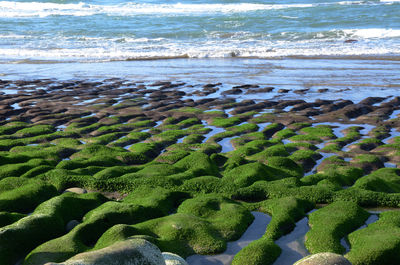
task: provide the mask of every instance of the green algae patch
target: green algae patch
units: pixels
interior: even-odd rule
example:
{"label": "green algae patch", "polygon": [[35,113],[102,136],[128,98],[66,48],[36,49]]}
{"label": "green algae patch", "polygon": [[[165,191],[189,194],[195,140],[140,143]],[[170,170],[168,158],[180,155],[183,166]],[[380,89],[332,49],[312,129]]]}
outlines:
{"label": "green algae patch", "polygon": [[330,126],[322,125],[317,125],[319,126],[311,127],[306,127],[301,129],[300,132],[310,136],[312,136],[320,138],[324,140],[327,140],[336,138],[331,127]]}
{"label": "green algae patch", "polygon": [[400,264],[400,258],[398,254],[400,249],[400,212],[396,211],[388,211],[380,214],[377,222],[371,224],[366,228],[358,230],[350,234],[348,238],[352,248],[350,250],[345,256],[353,265],[369,265],[392,264]]}
{"label": "green algae patch", "polygon": [[226,247],[226,240],[237,238],[246,230],[248,225],[252,222],[253,218],[251,214],[245,207],[238,203],[216,194],[204,195],[184,201],[179,207],[176,214],[171,215],[151,220],[131,226],[117,225],[111,228],[99,239],[98,244],[105,246],[135,235],[145,235],[145,238],[151,237],[153,242],[163,251],[173,252],[185,257],[194,253],[203,254],[208,254],[222,252]]}
{"label": "green algae patch", "polygon": [[336,201],[341,200],[352,201],[357,203],[361,206],[368,207],[398,207],[400,204],[400,193],[391,193],[379,192],[361,189],[356,187],[349,187],[351,188],[336,191],[332,199],[332,200]]}
{"label": "green algae patch", "polygon": [[304,173],[304,169],[292,160],[290,158],[278,156],[272,156],[267,158],[265,162],[267,166],[268,166],[274,170],[274,175],[278,178],[298,177],[302,177]]}
{"label": "green algae patch", "polygon": [[381,158],[375,155],[369,154],[362,154],[354,157],[352,161],[351,160],[351,165],[355,167],[361,168],[367,173],[371,172],[371,171],[379,169],[384,167],[384,163],[382,162]]}
{"label": "green algae patch", "polygon": [[262,133],[267,139],[271,137],[276,133],[281,130],[284,129],[284,125],[280,123],[272,123],[267,126],[261,131]]}
{"label": "green algae patch", "polygon": [[[164,252],[170,252],[175,253],[183,257],[186,257],[192,254],[207,254],[218,253],[224,251],[226,247],[226,242],[222,238],[219,232],[208,221],[203,218],[198,217],[191,214],[177,213],[167,216],[154,219],[128,227],[115,226],[106,231],[99,240],[105,244],[109,244],[116,239],[123,239],[135,235],[144,235],[156,238],[154,243]],[[118,232],[123,234],[118,234]]]}
{"label": "green algae patch", "polygon": [[383,143],[380,139],[372,138],[366,138],[355,144],[352,146],[356,147],[360,148],[360,149],[365,151],[369,151],[379,146],[383,145]]}
{"label": "green algae patch", "polygon": [[183,150],[168,150],[160,155],[154,160],[159,163],[164,163],[173,164],[190,154],[190,152]]}
{"label": "green algae patch", "polygon": [[202,143],[205,138],[203,135],[199,134],[192,134],[188,135],[188,136],[184,138],[182,142],[186,144],[197,144]]}
{"label": "green algae patch", "polygon": [[262,180],[274,180],[279,177],[274,176],[272,170],[264,164],[257,162],[253,162],[255,163],[251,163],[238,166],[224,173],[223,181],[227,183],[234,183],[238,187],[245,187],[250,185],[257,181]]}
{"label": "green algae patch", "polygon": [[271,199],[292,196],[305,200],[316,203],[326,203],[331,202],[335,194],[331,187],[312,185],[314,186],[300,186],[299,178],[294,177],[286,178],[274,181],[258,181],[248,187],[238,189],[231,195],[235,199],[252,202],[257,201],[261,201],[269,198]]}
{"label": "green algae patch", "polygon": [[0,228],[11,224],[19,220],[24,217],[26,217],[26,214],[17,213],[7,212],[0,212]]}
{"label": "green algae patch", "polygon": [[305,142],[313,144],[318,144],[323,142],[323,140],[319,137],[318,136],[305,134],[306,135],[296,135],[289,138],[290,141],[293,142]]}
{"label": "green algae patch", "polygon": [[53,262],[61,262],[81,252],[90,250],[105,231],[114,225],[119,224],[132,224],[142,222],[149,219],[157,217],[151,210],[142,206],[120,202],[106,202],[86,214],[83,218],[83,222],[74,227],[70,232],[62,236],[49,241],[39,246],[30,253],[26,258],[24,264],[41,264],[52,261]]}
{"label": "green algae patch", "polygon": [[68,157],[77,151],[75,149],[62,146],[53,145],[49,144],[40,144],[42,145],[28,146],[20,146],[14,147],[9,151],[12,153],[17,153],[20,155],[24,155],[28,157],[35,158],[40,158],[45,159],[49,161],[53,161],[53,163],[55,163],[59,161],[63,158]]}
{"label": "green algae patch", "polygon": [[318,153],[311,150],[298,150],[294,152],[288,157],[304,168],[305,171],[308,171],[312,169],[316,164],[316,160],[320,159],[323,156]]}
{"label": "green algae patch", "polygon": [[[219,162],[223,163],[222,166],[225,172],[227,172],[237,167],[248,163],[248,161],[242,156],[240,152],[238,153],[235,152],[231,153],[230,157],[226,159],[226,157],[222,157],[221,161]],[[215,155],[214,157],[216,157]]]}
{"label": "green algae patch", "polygon": [[311,228],[310,230],[306,235],[305,247],[313,254],[323,252],[331,252],[339,254],[343,254],[345,250],[343,246],[339,243],[342,238],[359,227],[365,222],[369,215],[369,213],[353,202],[343,201],[336,201],[329,205],[314,212],[309,215],[309,224]]}
{"label": "green algae patch", "polygon": [[374,191],[390,193],[400,193],[400,170],[396,168],[383,168],[378,170],[377,170],[370,174],[359,179],[355,182],[354,187]]}
{"label": "green algae patch", "polygon": [[245,124],[234,126],[226,128],[227,131],[230,131],[235,133],[236,135],[241,134],[253,132],[258,130],[260,128],[255,124],[249,123],[245,123]]}
{"label": "green algae patch", "polygon": [[137,172],[140,169],[132,166],[111,166],[113,167],[108,167],[101,170],[94,174],[93,177],[96,179],[110,179],[114,178],[119,177],[126,174],[131,173]]}
{"label": "green algae patch", "polygon": [[226,118],[214,117],[211,122],[210,125],[218,127],[220,127],[224,128],[233,126],[238,124],[241,123],[242,120],[238,117],[237,117],[233,116],[235,117]]}
{"label": "green algae patch", "polygon": [[220,178],[213,176],[201,176],[184,181],[184,183],[179,187],[184,191],[185,191],[189,192],[193,194],[199,194],[216,193],[221,192],[223,187],[222,188],[221,180]]}
{"label": "green algae patch", "polygon": [[143,206],[151,209],[159,216],[167,215],[175,210],[179,205],[182,201],[188,198],[188,194],[184,192],[174,191],[168,190],[164,188],[160,187],[155,188],[142,186],[140,189],[136,189],[125,198],[124,197],[124,202]]}
{"label": "green algae patch", "polygon": [[219,174],[218,168],[215,164],[209,157],[209,156],[201,152],[192,152],[192,153],[186,156],[174,164],[174,165],[178,170],[185,171],[191,171],[194,176],[211,175],[218,176]]}
{"label": "green algae patch", "polygon": [[358,179],[362,177],[364,173],[362,169],[345,165],[344,166],[333,164],[324,167],[324,170],[318,171],[318,173],[306,176],[301,179],[302,185],[315,185],[322,181],[327,180],[332,183],[339,186],[352,186]]}
{"label": "green algae patch", "polygon": [[260,211],[269,213],[272,217],[271,221],[268,225],[266,232],[264,236],[271,239],[276,240],[283,235],[288,233],[294,229],[296,222],[305,216],[307,212],[308,212],[314,208],[315,204],[309,201],[290,196],[277,199],[267,200],[256,204],[256,205]]}
{"label": "green algae patch", "polygon": [[281,140],[289,138],[297,134],[291,129],[287,128],[286,128],[284,129],[283,129],[279,131],[272,135],[273,138],[279,140]]}
{"label": "green algae patch", "polygon": [[201,120],[197,118],[193,117],[194,118],[189,118],[181,121],[176,124],[177,125],[182,129],[185,128],[198,124],[201,124]]}
{"label": "green algae patch", "polygon": [[116,147],[108,147],[103,145],[93,144],[86,144],[84,148],[70,157],[73,159],[79,158],[84,159],[89,159],[97,156],[100,157],[115,157],[123,153],[127,152],[125,149]]}
{"label": "green algae patch", "polygon": [[86,140],[88,144],[97,144],[106,145],[112,142],[121,138],[121,137],[126,135],[126,133],[120,132],[114,132],[112,133],[104,134],[100,136],[96,137],[92,137],[87,139]]}
{"label": "green algae patch", "polygon": [[219,232],[222,237],[227,241],[236,240],[243,234],[254,219],[249,210],[237,202],[231,200],[220,195],[214,194],[209,194],[205,195],[200,195],[192,199],[185,200],[179,207],[177,211],[179,213],[191,214],[201,218],[203,218],[210,222]]}
{"label": "green algae patch", "polygon": [[268,147],[264,150],[250,157],[250,159],[255,160],[262,162],[266,161],[267,158],[268,160],[268,157],[277,156],[284,157],[289,156],[289,152],[288,152],[283,144],[278,144]]}
{"label": "green algae patch", "polygon": [[252,242],[247,246],[238,252],[235,256],[232,262],[232,265],[269,265],[274,263],[276,259],[280,256],[281,250],[279,246],[275,244],[275,242],[271,239],[266,237],[262,237],[261,239],[256,240]]}
{"label": "green algae patch", "polygon": [[18,137],[22,138],[25,137],[29,137],[46,134],[49,134],[55,131],[55,129],[53,126],[49,125],[34,125],[34,126],[26,128],[21,129],[14,133],[15,136]]}
{"label": "green algae patch", "polygon": [[0,211],[17,212],[27,213],[35,208],[36,206],[52,197],[57,195],[57,191],[55,187],[51,185],[44,182],[38,181],[30,181],[26,183],[26,184],[11,190],[0,193]]}
{"label": "green algae patch", "polygon": [[144,132],[133,132],[120,138],[108,144],[108,146],[113,147],[124,147],[132,144],[137,143],[146,139],[150,137],[151,135],[150,133]]}
{"label": "green algae patch", "polygon": [[9,135],[13,134],[19,130],[23,129],[29,126],[29,124],[24,122],[12,122],[4,124],[0,128],[0,135]]}
{"label": "green algae patch", "polygon": [[69,220],[77,219],[81,219],[83,214],[105,202],[105,198],[97,194],[91,194],[77,195],[70,193],[55,197],[39,205],[31,215],[21,218],[16,222],[0,229],[0,260],[6,264],[15,264],[20,259],[24,257],[30,251],[37,246],[55,237],[62,235],[65,230],[65,226]]}
{"label": "green algae patch", "polygon": [[150,161],[151,158],[155,158],[159,153],[159,147],[156,143],[152,143],[142,142],[141,143],[137,143],[132,145],[129,149],[129,150],[131,153],[143,158],[144,161]]}

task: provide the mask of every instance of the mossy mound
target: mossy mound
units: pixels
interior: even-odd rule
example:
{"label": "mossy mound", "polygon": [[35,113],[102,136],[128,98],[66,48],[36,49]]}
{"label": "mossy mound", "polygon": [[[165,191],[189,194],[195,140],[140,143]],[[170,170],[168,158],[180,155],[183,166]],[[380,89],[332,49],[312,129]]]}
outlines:
{"label": "mossy mound", "polygon": [[19,259],[23,258],[35,247],[64,233],[67,222],[74,219],[81,219],[84,213],[100,205],[105,202],[105,198],[97,194],[92,194],[76,195],[71,193],[67,193],[60,196],[55,197],[39,205],[32,214],[20,219],[16,222],[4,227],[0,229],[0,258],[4,264],[15,264]]}
{"label": "mossy mound", "polygon": [[314,212],[309,215],[309,223],[311,230],[306,235],[306,239],[305,244],[310,253],[331,252],[339,254],[343,254],[345,250],[343,246],[339,243],[342,238],[360,226],[365,222],[369,215],[366,211],[353,202],[337,201],[329,205]]}
{"label": "mossy mound", "polygon": [[361,265],[396,264],[400,263],[399,257],[400,241],[400,212],[396,211],[388,211],[380,214],[378,221],[370,225],[366,228],[355,231],[349,235],[349,241],[352,247],[345,257],[355,265]]}
{"label": "mossy mound", "polygon": [[369,190],[381,192],[392,193],[400,193],[400,170],[393,168],[383,168],[378,170],[377,170],[370,174],[359,179],[355,182],[354,187]]}

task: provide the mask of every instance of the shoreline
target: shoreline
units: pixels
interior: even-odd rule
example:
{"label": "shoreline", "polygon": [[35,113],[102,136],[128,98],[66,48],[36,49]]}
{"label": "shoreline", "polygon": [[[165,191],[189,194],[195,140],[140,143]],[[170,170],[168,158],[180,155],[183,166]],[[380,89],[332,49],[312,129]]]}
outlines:
{"label": "shoreline", "polygon": [[[314,101],[318,99],[333,100],[342,98],[352,100],[355,104],[363,100],[363,93],[369,96],[384,97],[395,95],[400,85],[400,81],[397,74],[400,70],[400,64],[395,61],[370,61],[331,59],[287,59],[272,60],[228,58],[226,59],[190,59],[168,60],[121,62],[97,63],[90,64],[74,63],[47,65],[34,65],[24,64],[18,65],[2,64],[3,68],[0,79],[7,80],[21,80],[50,79],[54,82],[78,81],[101,82],[106,79],[115,79],[132,82],[141,83],[145,85],[161,81],[176,83],[185,83],[193,88],[185,88],[184,92],[199,89],[206,84],[222,83],[222,87],[209,97],[225,97],[219,92],[243,85],[257,85],[261,87],[274,87],[275,89],[269,93],[249,94],[243,93],[235,95],[238,100],[255,100],[262,99],[285,100],[302,98],[307,101]],[[193,100],[200,99],[194,95]],[[277,92],[282,88],[282,93]]]}

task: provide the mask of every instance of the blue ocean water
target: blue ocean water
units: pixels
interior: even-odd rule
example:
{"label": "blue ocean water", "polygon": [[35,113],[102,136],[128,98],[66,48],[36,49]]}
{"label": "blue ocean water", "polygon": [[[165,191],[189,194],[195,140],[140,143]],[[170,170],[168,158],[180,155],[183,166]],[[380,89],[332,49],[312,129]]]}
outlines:
{"label": "blue ocean water", "polygon": [[21,0],[17,1],[0,1],[0,62],[23,63],[34,61],[63,62],[95,62],[149,59],[178,58],[225,58],[229,57],[250,58],[265,58],[311,56],[398,56],[400,52],[400,0],[341,1],[337,0],[241,0],[191,0],[171,1],[145,0],[134,2],[115,0],[95,0],[89,1],[57,0],[33,1]]}
{"label": "blue ocean water", "polygon": [[[178,80],[190,83],[222,82],[226,84],[254,83],[292,89],[305,88],[315,91],[321,88],[328,88],[333,93],[321,95],[317,93],[315,97],[362,97],[359,95],[394,95],[400,87],[400,0],[179,0],[158,1],[154,0],[129,1],[115,0],[45,0],[39,1],[19,0],[15,1],[0,1],[0,79],[17,79],[51,78],[60,79],[98,79],[114,77],[147,81],[158,80]],[[350,91],[354,92],[352,96],[341,91]]]}

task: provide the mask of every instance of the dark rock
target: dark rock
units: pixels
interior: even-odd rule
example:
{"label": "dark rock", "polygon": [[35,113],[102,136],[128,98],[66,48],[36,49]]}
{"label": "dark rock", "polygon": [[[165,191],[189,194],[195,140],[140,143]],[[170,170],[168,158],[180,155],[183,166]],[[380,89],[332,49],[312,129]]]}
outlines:
{"label": "dark rock", "polygon": [[258,87],[260,86],[256,85],[244,84],[246,85],[242,85],[231,87],[234,89],[243,89],[256,88],[260,88]]}
{"label": "dark rock", "polygon": [[348,39],[343,42],[345,43],[354,43],[358,42],[358,40],[352,39]]}
{"label": "dark rock", "polygon": [[205,89],[210,88],[214,88],[214,87],[222,85],[222,83],[216,83],[214,84],[207,84],[202,87]]}
{"label": "dark rock", "polygon": [[322,88],[324,89],[318,89],[317,92],[320,93],[324,93],[328,91],[328,89],[326,88]]}
{"label": "dark rock", "polygon": [[281,93],[287,93],[291,90],[285,89],[280,89],[276,92]]}
{"label": "dark rock", "polygon": [[227,90],[222,92],[221,94],[224,95],[237,95],[242,93],[243,91],[241,89],[237,88],[232,88],[234,89]]}

